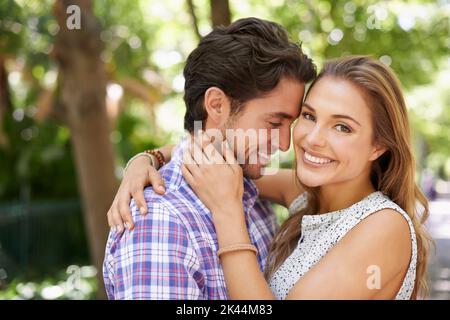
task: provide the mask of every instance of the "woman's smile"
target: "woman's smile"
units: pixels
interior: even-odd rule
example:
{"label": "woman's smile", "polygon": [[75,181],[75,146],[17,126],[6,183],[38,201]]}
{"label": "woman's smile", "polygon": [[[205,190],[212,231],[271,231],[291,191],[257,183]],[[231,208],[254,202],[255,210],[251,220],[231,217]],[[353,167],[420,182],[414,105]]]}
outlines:
{"label": "woman's smile", "polygon": [[336,161],[332,159],[318,154],[311,151],[306,151],[303,147],[302,150],[302,157],[303,163],[311,167],[318,168],[327,167],[334,164]]}

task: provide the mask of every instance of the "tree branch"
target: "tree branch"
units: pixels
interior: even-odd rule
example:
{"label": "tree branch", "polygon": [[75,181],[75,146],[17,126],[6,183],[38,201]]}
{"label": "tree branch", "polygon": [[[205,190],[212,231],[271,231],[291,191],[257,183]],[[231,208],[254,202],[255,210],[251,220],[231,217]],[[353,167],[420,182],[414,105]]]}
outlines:
{"label": "tree branch", "polygon": [[195,12],[195,8],[193,2],[193,0],[187,0],[188,7],[194,29],[194,31],[199,41],[200,41],[202,37],[199,31],[198,24],[198,20]]}

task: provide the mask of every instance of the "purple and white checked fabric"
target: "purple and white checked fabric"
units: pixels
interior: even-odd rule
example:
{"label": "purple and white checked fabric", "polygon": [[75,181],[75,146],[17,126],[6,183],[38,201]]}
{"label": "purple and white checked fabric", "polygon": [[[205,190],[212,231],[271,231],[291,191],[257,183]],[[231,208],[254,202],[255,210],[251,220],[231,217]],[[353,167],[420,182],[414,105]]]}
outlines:
{"label": "purple and white checked fabric", "polygon": [[[155,194],[150,186],[144,190],[144,194],[148,208],[148,214],[142,217],[133,200],[130,205],[135,226],[133,231],[125,230],[122,235],[110,231],[107,243],[103,271],[106,290],[109,299],[198,299],[207,300],[228,298],[222,267],[217,257],[218,243],[210,211],[204,205],[194,193],[182,176],[181,165],[183,150],[187,141],[182,139],[173,155],[172,160],[159,171],[166,183],[166,193],[162,196]],[[244,192],[243,201],[247,224],[251,240],[258,250],[258,261],[262,271],[268,254],[269,247],[277,227],[276,219],[269,202],[259,199],[257,188],[250,179],[244,178]]]}

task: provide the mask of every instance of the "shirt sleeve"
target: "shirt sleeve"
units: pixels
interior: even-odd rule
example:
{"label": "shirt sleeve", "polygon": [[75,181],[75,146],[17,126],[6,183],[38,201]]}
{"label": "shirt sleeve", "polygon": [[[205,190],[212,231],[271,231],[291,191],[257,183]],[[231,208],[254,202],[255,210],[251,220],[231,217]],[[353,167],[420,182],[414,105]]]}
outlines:
{"label": "shirt sleeve", "polygon": [[103,266],[103,276],[105,288],[107,295],[108,300],[115,300],[114,289],[114,272],[113,257],[110,251],[114,244],[114,235],[111,231],[107,240],[105,255]]}
{"label": "shirt sleeve", "polygon": [[178,300],[185,299],[204,299],[201,286],[203,282],[203,275],[200,271],[198,259],[185,226],[177,215],[162,204],[157,202],[149,202],[147,216],[141,217],[133,201],[131,206],[132,214],[135,220],[135,228],[131,231],[125,231],[121,240],[116,262],[115,282],[116,282],[115,290],[121,292],[121,299],[174,299]]}

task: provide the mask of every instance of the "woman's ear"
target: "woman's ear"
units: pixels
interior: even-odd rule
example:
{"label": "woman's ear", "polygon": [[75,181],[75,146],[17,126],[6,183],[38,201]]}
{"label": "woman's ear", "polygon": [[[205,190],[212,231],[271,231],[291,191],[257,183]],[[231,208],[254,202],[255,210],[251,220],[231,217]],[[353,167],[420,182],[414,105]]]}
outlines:
{"label": "woman's ear", "polygon": [[206,90],[204,97],[204,103],[205,109],[208,115],[207,121],[209,126],[216,127],[221,127],[227,123],[230,113],[230,100],[224,92],[219,88],[215,87],[211,87]]}
{"label": "woman's ear", "polygon": [[378,159],[381,156],[387,151],[387,148],[385,146],[379,145],[375,145],[375,146],[372,153],[371,157],[369,159],[370,161],[374,161]]}

